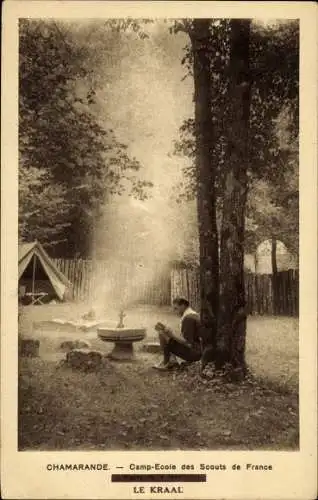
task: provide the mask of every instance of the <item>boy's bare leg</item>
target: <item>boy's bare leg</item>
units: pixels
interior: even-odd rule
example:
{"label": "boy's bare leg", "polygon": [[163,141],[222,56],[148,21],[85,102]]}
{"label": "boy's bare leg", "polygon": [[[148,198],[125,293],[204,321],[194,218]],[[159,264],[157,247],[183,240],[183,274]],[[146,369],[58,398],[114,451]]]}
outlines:
{"label": "boy's bare leg", "polygon": [[176,356],[169,351],[169,348],[168,343],[171,337],[164,332],[159,332],[159,339],[160,345],[164,355],[163,361],[160,363],[159,367],[161,366],[165,366],[171,363],[173,364],[177,363],[177,361]]}

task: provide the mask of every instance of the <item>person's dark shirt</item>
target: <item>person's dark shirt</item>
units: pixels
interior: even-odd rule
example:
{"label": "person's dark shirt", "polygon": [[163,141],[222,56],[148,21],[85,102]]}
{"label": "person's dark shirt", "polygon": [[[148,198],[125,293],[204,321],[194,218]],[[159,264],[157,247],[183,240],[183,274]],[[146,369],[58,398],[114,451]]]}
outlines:
{"label": "person's dark shirt", "polygon": [[184,339],[191,345],[191,347],[197,350],[201,350],[200,332],[201,326],[199,315],[194,311],[184,316],[181,321],[181,334]]}

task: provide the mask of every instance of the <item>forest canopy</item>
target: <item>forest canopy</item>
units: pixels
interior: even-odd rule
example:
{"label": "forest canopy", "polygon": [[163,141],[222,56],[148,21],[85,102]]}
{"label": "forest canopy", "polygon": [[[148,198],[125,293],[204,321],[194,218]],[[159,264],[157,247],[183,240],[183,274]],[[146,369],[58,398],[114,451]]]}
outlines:
{"label": "forest canopy", "polygon": [[[128,53],[127,40],[139,40],[139,50],[151,41],[151,20],[107,20],[79,27],[77,23],[56,21],[21,20],[19,54],[19,237],[24,240],[38,239],[49,247],[54,254],[66,257],[89,256],[93,228],[104,208],[108,196],[126,193],[142,200],[152,195],[152,182],[143,175],[143,165],[131,153],[125,141],[119,138],[110,114],[101,113],[96,96],[97,91],[103,84],[104,89],[114,86],[121,69],[121,60]],[[298,249],[298,84],[299,28],[296,20],[268,25],[253,21],[251,28],[250,57],[251,76],[250,149],[248,164],[249,187],[246,216],[246,251],[253,252],[260,241],[274,237],[284,242],[289,250],[297,256]],[[211,45],[210,51],[213,134],[213,161],[216,169],[217,219],[220,227],[222,201],[230,130],[227,125],[228,107],[229,20],[210,21]],[[189,115],[181,125],[179,137],[172,137],[176,157],[188,159],[183,165],[183,179],[176,187],[171,204],[180,201],[188,221],[185,243],[175,255],[191,263],[198,260],[197,229],[194,202],[196,194],[194,116]],[[178,64],[183,65],[184,77],[192,77],[193,52],[188,41]],[[163,29],[172,31],[170,37],[179,37],[191,21],[184,20],[174,21],[167,20]]]}
{"label": "forest canopy", "polygon": [[[51,252],[62,253],[64,257],[79,255],[84,257],[89,255],[93,226],[101,211],[107,195],[127,193],[144,200],[152,183],[139,179],[138,174],[141,164],[127,152],[127,145],[117,139],[110,120],[106,117],[101,118],[94,105],[97,80],[94,64],[98,63],[95,44],[87,41],[83,30],[78,33],[75,29],[58,21],[21,20],[20,24],[19,71],[19,237],[26,241],[36,239],[49,246]],[[118,31],[112,25],[104,27],[109,55],[117,60]]]}

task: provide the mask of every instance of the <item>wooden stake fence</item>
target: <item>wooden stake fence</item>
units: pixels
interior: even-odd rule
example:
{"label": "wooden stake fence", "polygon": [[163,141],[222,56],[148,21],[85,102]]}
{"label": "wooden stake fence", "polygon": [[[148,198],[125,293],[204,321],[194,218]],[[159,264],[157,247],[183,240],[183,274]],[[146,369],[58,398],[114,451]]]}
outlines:
{"label": "wooden stake fence", "polygon": [[[173,268],[164,272],[160,269],[152,269],[150,274],[139,272],[135,268],[122,263],[115,268],[111,268],[106,261],[97,261],[93,264],[92,260],[79,260],[55,259],[54,262],[70,281],[73,285],[73,299],[77,301],[89,300],[93,297],[97,287],[105,283],[112,294],[120,296],[129,288],[131,296],[136,298],[139,303],[162,306],[171,304],[171,300],[177,296],[183,296],[188,298],[194,308],[200,309],[200,282],[198,269],[178,268]],[[299,270],[289,270],[277,273],[276,292],[276,303],[274,308],[273,279],[272,275],[260,275],[249,273],[245,273],[245,283],[247,307],[250,314],[271,315],[275,313],[279,315],[298,316],[299,310]]]}

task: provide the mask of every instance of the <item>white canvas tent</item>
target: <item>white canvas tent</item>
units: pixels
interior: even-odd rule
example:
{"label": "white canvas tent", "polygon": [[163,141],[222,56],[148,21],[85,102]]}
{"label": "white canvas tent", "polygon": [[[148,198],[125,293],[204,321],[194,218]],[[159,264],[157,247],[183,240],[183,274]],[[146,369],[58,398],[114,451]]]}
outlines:
{"label": "white canvas tent", "polygon": [[26,243],[19,245],[19,286],[24,288],[26,292],[30,293],[43,292],[50,298],[57,298],[62,301],[71,287],[71,283],[56,266],[39,242],[36,241],[31,243]]}

